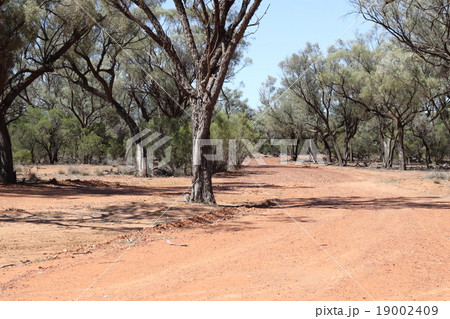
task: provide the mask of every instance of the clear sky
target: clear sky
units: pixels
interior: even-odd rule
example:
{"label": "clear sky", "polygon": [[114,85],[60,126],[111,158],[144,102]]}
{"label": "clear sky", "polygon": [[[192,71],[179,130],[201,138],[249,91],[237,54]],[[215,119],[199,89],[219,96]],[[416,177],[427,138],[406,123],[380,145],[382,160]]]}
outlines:
{"label": "clear sky", "polygon": [[[225,84],[229,87],[238,88],[244,92],[243,97],[248,99],[250,107],[255,108],[259,105],[259,91],[261,84],[270,75],[278,78],[280,74],[278,64],[292,54],[297,52],[305,47],[306,42],[319,43],[320,47],[324,51],[340,37],[344,40],[354,39],[357,32],[364,33],[373,26],[356,14],[348,14],[354,11],[348,0],[279,0],[277,1],[263,1],[259,14],[270,4],[269,10],[261,23],[258,32],[250,38],[251,45],[248,50],[246,55],[252,59],[253,63],[238,73],[233,83]],[[238,86],[242,81],[245,86]]]}

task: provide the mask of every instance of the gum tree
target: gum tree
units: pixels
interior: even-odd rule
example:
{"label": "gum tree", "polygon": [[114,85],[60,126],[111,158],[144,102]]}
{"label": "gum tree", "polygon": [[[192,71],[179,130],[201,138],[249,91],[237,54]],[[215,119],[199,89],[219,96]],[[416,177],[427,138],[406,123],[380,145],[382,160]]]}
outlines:
{"label": "gum tree", "polygon": [[60,1],[5,0],[0,2],[1,7],[0,16],[0,67],[0,182],[12,183],[17,182],[13,166],[12,149],[11,141],[7,126],[9,122],[9,114],[13,105],[21,94],[36,80],[46,73],[53,71],[53,66],[70,48],[75,43],[91,29],[93,23],[85,21],[74,9],[67,11],[72,0]]}
{"label": "gum tree", "polygon": [[450,39],[450,2],[443,0],[393,0],[389,1],[383,0],[351,0],[355,7],[363,16],[366,20],[371,21],[381,26],[405,46],[431,64],[442,67],[448,71],[450,62],[449,37]]}
{"label": "gum tree", "polygon": [[[212,187],[212,175],[211,166],[205,156],[211,152],[211,147],[203,145],[202,141],[210,138],[210,127],[214,109],[238,46],[242,41],[249,26],[255,25],[259,21],[251,22],[263,0],[245,0],[239,1],[231,0],[213,1],[193,0],[189,1],[173,0],[173,4],[176,10],[176,15],[161,15],[162,8],[158,5],[165,1],[125,0],[106,0],[128,18],[138,24],[146,35],[154,41],[159,47],[158,53],[166,55],[170,62],[170,67],[161,67],[182,89],[187,97],[192,111],[193,147],[192,153],[193,161],[193,173],[192,189],[189,201],[214,205],[216,203]],[[182,58],[185,49],[194,66],[195,80],[191,83],[186,65]]]}
{"label": "gum tree", "polygon": [[279,64],[283,74],[282,84],[285,88],[289,88],[293,95],[297,97],[305,107],[312,120],[308,124],[314,131],[322,143],[327,154],[327,161],[331,163],[331,148],[334,148],[339,165],[344,165],[340,148],[337,142],[337,137],[342,131],[342,127],[341,123],[337,123],[334,115],[339,104],[334,93],[333,83],[329,80],[330,65],[323,56],[318,45],[314,44],[308,43],[305,49],[298,52]]}
{"label": "gum tree", "polygon": [[[119,13],[114,11],[115,15],[110,15],[102,22],[98,23],[84,39],[73,46],[72,50],[63,58],[63,68],[59,73],[81,88],[112,106],[118,115],[127,126],[133,136],[138,136],[141,132],[138,121],[132,114],[132,101],[127,94],[124,83],[125,81],[122,75],[129,72],[123,65],[123,59],[128,56],[126,51],[132,45],[143,41],[138,35],[138,28]],[[136,174],[141,177],[148,177],[145,150],[141,140],[136,140],[135,157],[137,166]]]}
{"label": "gum tree", "polygon": [[350,0],[361,15],[367,20],[375,23],[383,28],[387,31],[406,48],[419,56],[435,69],[436,77],[441,78],[444,82],[440,88],[440,91],[431,93],[429,97],[429,103],[432,112],[439,116],[450,133],[450,118],[449,113],[450,105],[449,101],[450,93],[450,86],[448,80],[450,74],[450,2],[445,0],[393,0],[389,1],[383,0]]}

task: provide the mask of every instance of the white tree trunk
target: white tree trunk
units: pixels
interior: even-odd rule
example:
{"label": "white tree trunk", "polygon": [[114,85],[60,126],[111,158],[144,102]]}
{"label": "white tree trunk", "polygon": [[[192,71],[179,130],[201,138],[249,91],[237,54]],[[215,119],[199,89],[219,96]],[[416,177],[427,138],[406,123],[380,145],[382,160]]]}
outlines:
{"label": "white tree trunk", "polygon": [[136,144],[135,158],[136,162],[136,175],[139,177],[147,177],[148,175],[147,164],[147,160],[145,156],[145,152],[143,144],[140,142]]}

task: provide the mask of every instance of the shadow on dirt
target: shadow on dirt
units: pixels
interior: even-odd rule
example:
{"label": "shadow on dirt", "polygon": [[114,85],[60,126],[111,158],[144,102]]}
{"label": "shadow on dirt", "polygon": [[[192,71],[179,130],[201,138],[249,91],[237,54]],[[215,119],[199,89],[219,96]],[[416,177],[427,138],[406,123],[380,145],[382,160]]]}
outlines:
{"label": "shadow on dirt", "polygon": [[[220,172],[214,174],[214,178],[229,179],[248,176],[255,175],[259,176],[264,175],[266,176],[271,175],[276,175],[278,174],[277,170],[281,167],[285,170],[299,171],[303,170],[318,169],[318,166],[298,165],[288,165],[282,164],[278,165],[268,164],[266,165],[260,165],[252,166],[243,170],[239,170],[227,172]],[[259,169],[254,169],[254,167],[261,168]]]}
{"label": "shadow on dirt", "polygon": [[354,196],[352,197],[341,197],[319,198],[294,198],[277,200],[280,205],[284,208],[313,208],[336,209],[371,209],[375,210],[388,209],[420,208],[423,209],[443,209],[450,210],[450,203],[442,200],[440,197],[396,197],[372,199],[368,199],[361,197]]}
{"label": "shadow on dirt", "polygon": [[109,206],[102,208],[84,208],[76,212],[67,213],[63,212],[38,212],[34,213],[23,210],[9,210],[0,212],[0,223],[17,223],[48,224],[67,228],[68,229],[88,229],[100,231],[123,232],[141,231],[144,228],[156,226],[188,218],[200,214],[209,212],[212,208],[205,206],[192,204],[180,203],[175,207],[172,203],[129,203],[131,204]]}
{"label": "shadow on dirt", "polygon": [[0,196],[16,197],[27,196],[61,198],[73,197],[79,195],[103,196],[114,195],[125,195],[123,196],[133,195],[137,196],[142,195],[153,195],[157,194],[161,196],[183,195],[188,189],[182,186],[160,187],[152,187],[134,186],[122,185],[115,183],[107,182],[96,180],[87,180],[83,181],[77,180],[64,180],[66,181],[30,183],[3,186],[0,190]]}

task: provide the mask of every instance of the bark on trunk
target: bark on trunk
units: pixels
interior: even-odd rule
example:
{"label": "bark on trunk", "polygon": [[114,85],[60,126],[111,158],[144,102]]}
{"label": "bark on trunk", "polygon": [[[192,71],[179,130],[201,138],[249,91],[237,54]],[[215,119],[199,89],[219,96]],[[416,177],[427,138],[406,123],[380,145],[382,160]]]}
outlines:
{"label": "bark on trunk", "polygon": [[382,139],[383,151],[383,164],[384,168],[392,168],[393,156],[394,150],[393,143],[393,139],[389,137],[386,137]]}
{"label": "bark on trunk", "polygon": [[291,146],[291,155],[292,161],[296,162],[298,157],[299,148],[300,144],[300,139],[296,138],[296,144]]}
{"label": "bark on trunk", "polygon": [[[137,177],[148,177],[148,169],[145,146],[141,142],[146,138],[143,136],[135,141],[135,150],[136,172]],[[105,100],[111,103],[114,107],[119,115],[126,123],[129,128],[131,133],[134,137],[140,134],[141,132],[138,126],[131,116],[127,113],[120,103],[119,103],[111,96],[105,99]]]}
{"label": "bark on trunk", "polygon": [[344,166],[344,162],[343,161],[341,152],[338,144],[334,136],[332,136],[332,140],[333,146],[335,150],[336,156],[338,160],[338,165],[340,166]]}
{"label": "bark on trunk", "polygon": [[404,127],[400,125],[397,126],[398,132],[398,145],[399,165],[399,169],[403,171],[404,170],[406,170],[405,152],[404,141]]}
{"label": "bark on trunk", "polygon": [[16,175],[14,171],[13,163],[12,148],[11,141],[4,115],[0,111],[0,182],[7,183],[16,183]]}
{"label": "bark on trunk", "polygon": [[330,146],[327,141],[326,138],[323,138],[322,141],[323,144],[326,152],[326,156],[327,164],[331,164],[332,162],[332,154]]}
{"label": "bark on trunk", "polygon": [[[145,153],[145,149],[143,143],[140,141],[136,143],[135,148],[136,172],[137,171],[136,175],[139,177],[148,177],[148,170],[147,159]],[[153,172],[150,173],[153,174]]]}
{"label": "bark on trunk", "polygon": [[346,166],[348,162],[352,162],[353,161],[351,151],[350,141],[351,139],[347,137],[346,137],[344,141],[344,156],[343,158],[344,166]]}
{"label": "bark on trunk", "polygon": [[202,100],[193,102],[192,126],[193,134],[192,165],[192,173],[193,177],[191,194],[189,198],[189,202],[201,203],[209,205],[216,205],[215,197],[214,197],[212,185],[212,175],[211,164],[204,155],[211,154],[211,147],[203,144],[202,141],[210,139],[210,126],[212,115],[212,108],[210,109],[209,105],[203,105]]}
{"label": "bark on trunk", "polygon": [[427,168],[428,169],[432,168],[431,167],[431,155],[430,148],[428,144],[425,140],[426,139],[421,138],[422,143],[425,148],[425,160]]}

